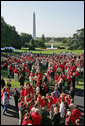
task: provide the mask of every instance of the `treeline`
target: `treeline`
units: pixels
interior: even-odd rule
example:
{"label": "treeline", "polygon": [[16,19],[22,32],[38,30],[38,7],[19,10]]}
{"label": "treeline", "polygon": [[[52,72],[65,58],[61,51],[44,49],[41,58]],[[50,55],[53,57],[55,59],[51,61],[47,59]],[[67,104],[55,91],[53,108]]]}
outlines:
{"label": "treeline", "polygon": [[[53,39],[56,44],[60,42],[61,42],[64,47],[66,48],[67,46],[67,49],[71,50],[78,49],[84,49],[84,28],[77,30],[76,33],[74,33],[72,37],[61,37],[55,38]],[[47,37],[46,40],[47,43],[49,43],[52,39],[53,38]]]}
{"label": "treeline", "polygon": [[[44,33],[41,37],[36,38],[38,39],[36,40],[34,40],[31,34],[24,33],[18,34],[18,32],[16,30],[15,26],[12,26],[8,24],[4,21],[3,17],[1,17],[1,47],[11,46],[17,49],[21,49],[22,47],[26,47],[30,49],[33,49],[34,51],[35,47],[40,48],[38,47],[46,48],[45,45],[45,43],[50,43],[50,42],[52,39],[52,37],[45,37]],[[81,30],[77,30],[77,31],[74,35],[73,33],[73,37],[68,37],[70,38],[64,37],[53,38],[53,41],[57,43],[59,42],[63,43],[62,44],[65,48],[68,47],[68,49],[84,49],[84,29],[79,29]]]}
{"label": "treeline", "polygon": [[45,38],[43,34],[42,37],[40,39],[34,40],[31,34],[23,33],[20,34],[20,36],[16,30],[15,26],[12,26],[8,24],[5,22],[3,17],[1,17],[1,46],[2,48],[5,47],[11,46],[17,49],[21,49],[23,47],[28,47],[29,49],[33,49],[34,51],[35,47],[44,47],[45,49],[45,44],[44,41],[45,43]]}
{"label": "treeline", "polygon": [[79,29],[81,30],[77,30],[76,33],[73,34],[73,37],[65,38],[63,38],[61,42],[64,44],[62,45],[69,47],[67,48],[71,50],[78,49],[84,49],[84,29]]}

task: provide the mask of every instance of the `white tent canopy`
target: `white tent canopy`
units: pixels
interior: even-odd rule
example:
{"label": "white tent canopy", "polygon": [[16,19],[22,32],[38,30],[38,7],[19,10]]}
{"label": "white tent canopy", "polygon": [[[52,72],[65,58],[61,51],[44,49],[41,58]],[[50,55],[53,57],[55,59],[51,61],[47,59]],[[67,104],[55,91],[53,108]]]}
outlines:
{"label": "white tent canopy", "polygon": [[12,47],[5,47],[5,49],[12,49],[12,50],[16,48]]}
{"label": "white tent canopy", "polygon": [[5,50],[5,48],[1,48],[1,50]]}
{"label": "white tent canopy", "polygon": [[13,47],[3,47],[5,48],[1,48],[1,50],[9,49],[10,51],[10,49],[14,51],[14,52],[18,52],[18,50]]}

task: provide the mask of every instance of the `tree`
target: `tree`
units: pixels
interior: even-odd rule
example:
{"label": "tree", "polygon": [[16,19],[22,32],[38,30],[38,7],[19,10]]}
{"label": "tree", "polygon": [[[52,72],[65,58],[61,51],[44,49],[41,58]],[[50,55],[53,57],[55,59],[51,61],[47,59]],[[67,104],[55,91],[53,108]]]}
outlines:
{"label": "tree", "polygon": [[35,50],[36,45],[35,44],[35,40],[33,39],[31,39],[29,43],[29,50]]}
{"label": "tree", "polygon": [[74,32],[72,39],[71,37],[71,41],[69,41],[69,49],[84,49],[84,29],[80,29],[79,31],[79,28],[76,32],[75,34]]}
{"label": "tree", "polygon": [[1,17],[1,47],[12,46],[15,48],[20,49],[21,47],[21,39],[16,30],[15,26],[12,26],[8,24],[5,22],[3,17]]}
{"label": "tree", "polygon": [[21,33],[20,35],[21,39],[21,43],[23,47],[27,47],[28,46],[31,39],[32,39],[32,35],[25,33]]}

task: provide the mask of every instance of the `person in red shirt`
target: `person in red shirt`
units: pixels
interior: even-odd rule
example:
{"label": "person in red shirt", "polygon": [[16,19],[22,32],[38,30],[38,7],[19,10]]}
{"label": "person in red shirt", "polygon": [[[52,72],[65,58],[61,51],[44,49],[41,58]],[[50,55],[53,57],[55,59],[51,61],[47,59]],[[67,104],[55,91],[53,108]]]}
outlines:
{"label": "person in red shirt", "polygon": [[78,106],[76,105],[74,110],[73,110],[72,114],[75,118],[75,120],[79,119],[80,115],[81,117],[81,113],[78,109]]}
{"label": "person in red shirt", "polygon": [[70,75],[68,75],[67,78],[67,89],[69,90],[70,89],[71,79]]}
{"label": "person in red shirt", "polygon": [[38,72],[38,76],[41,80],[42,78],[42,72],[40,72],[39,74]]}
{"label": "person in red shirt", "polygon": [[65,82],[66,76],[63,72],[62,74],[63,82],[63,87],[65,87]]}
{"label": "person in red shirt", "polygon": [[30,115],[28,116],[26,116],[25,119],[23,119],[22,125],[26,125],[31,124],[32,126],[32,120],[30,119]]}
{"label": "person in red shirt", "polygon": [[70,99],[67,95],[65,98],[65,103],[66,101],[69,106],[70,103]]}
{"label": "person in red shirt", "polygon": [[30,93],[30,89],[26,88],[24,91],[24,96],[26,96]]}
{"label": "person in red shirt", "polygon": [[28,77],[29,73],[29,70],[27,66],[25,68],[26,77]]}
{"label": "person in red shirt", "polygon": [[25,90],[23,86],[23,84],[21,87],[20,96],[24,96],[24,90]]}
{"label": "person in red shirt", "polygon": [[43,96],[42,95],[40,103],[41,107],[45,107],[46,103],[45,101],[45,97]]}
{"label": "person in red shirt", "polygon": [[18,71],[16,67],[13,71],[14,75],[15,82],[16,81],[18,81]]}
{"label": "person in red shirt", "polygon": [[73,117],[70,111],[68,111],[66,115],[67,117],[65,120],[65,125],[67,125],[67,120],[70,119],[72,124],[74,125],[75,124],[75,120],[74,115]]}
{"label": "person in red shirt", "polygon": [[52,104],[56,104],[57,100],[56,96],[55,96],[52,92],[50,97]]}
{"label": "person in red shirt", "polygon": [[75,73],[77,84],[78,86],[78,82],[80,75],[79,77],[79,72],[76,71]]}
{"label": "person in red shirt", "polygon": [[47,110],[49,113],[51,119],[52,117],[52,103],[50,99],[48,99],[47,106]]}
{"label": "person in red shirt", "polygon": [[12,70],[11,63],[8,67],[8,75],[11,76],[12,76]]}
{"label": "person in red shirt", "polygon": [[33,122],[32,124],[35,125],[41,125],[42,116],[41,115],[38,109],[35,109],[35,113],[33,113],[31,114]]}
{"label": "person in red shirt", "polygon": [[53,71],[56,72],[57,67],[55,66],[53,66]]}
{"label": "person in red shirt", "polygon": [[63,92],[58,99],[58,101],[60,104],[63,97],[64,101],[65,103],[65,97],[67,95]]}
{"label": "person in red shirt", "polygon": [[73,63],[75,62],[74,58],[70,61]]}

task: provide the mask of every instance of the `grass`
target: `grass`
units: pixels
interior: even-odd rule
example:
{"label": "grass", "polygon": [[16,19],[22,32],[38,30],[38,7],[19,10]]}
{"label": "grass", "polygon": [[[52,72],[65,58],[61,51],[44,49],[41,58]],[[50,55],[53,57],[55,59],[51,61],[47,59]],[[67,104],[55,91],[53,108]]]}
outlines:
{"label": "grass", "polygon": [[[84,50],[74,50],[60,49],[44,49],[36,48],[36,50],[30,50],[30,52],[35,53],[49,54],[54,54],[52,53],[60,54],[61,52],[65,53],[68,52],[72,52],[74,54],[80,54],[84,53]],[[29,49],[27,48],[21,48],[23,49],[17,51],[21,52],[29,52]]]}
{"label": "grass", "polygon": [[[14,80],[14,78],[11,78],[11,84],[13,89],[14,87],[19,88],[20,87],[20,83],[19,82]],[[82,78],[79,80],[79,84],[75,86],[77,87],[76,88],[80,89],[84,89],[84,78]],[[7,83],[7,78],[8,74],[7,70],[1,70],[1,74],[4,78],[6,85]],[[25,83],[27,81],[26,79]],[[52,85],[53,87],[53,84]],[[67,85],[67,84],[66,83],[66,85]],[[51,85],[50,84],[50,86],[51,86]]]}

